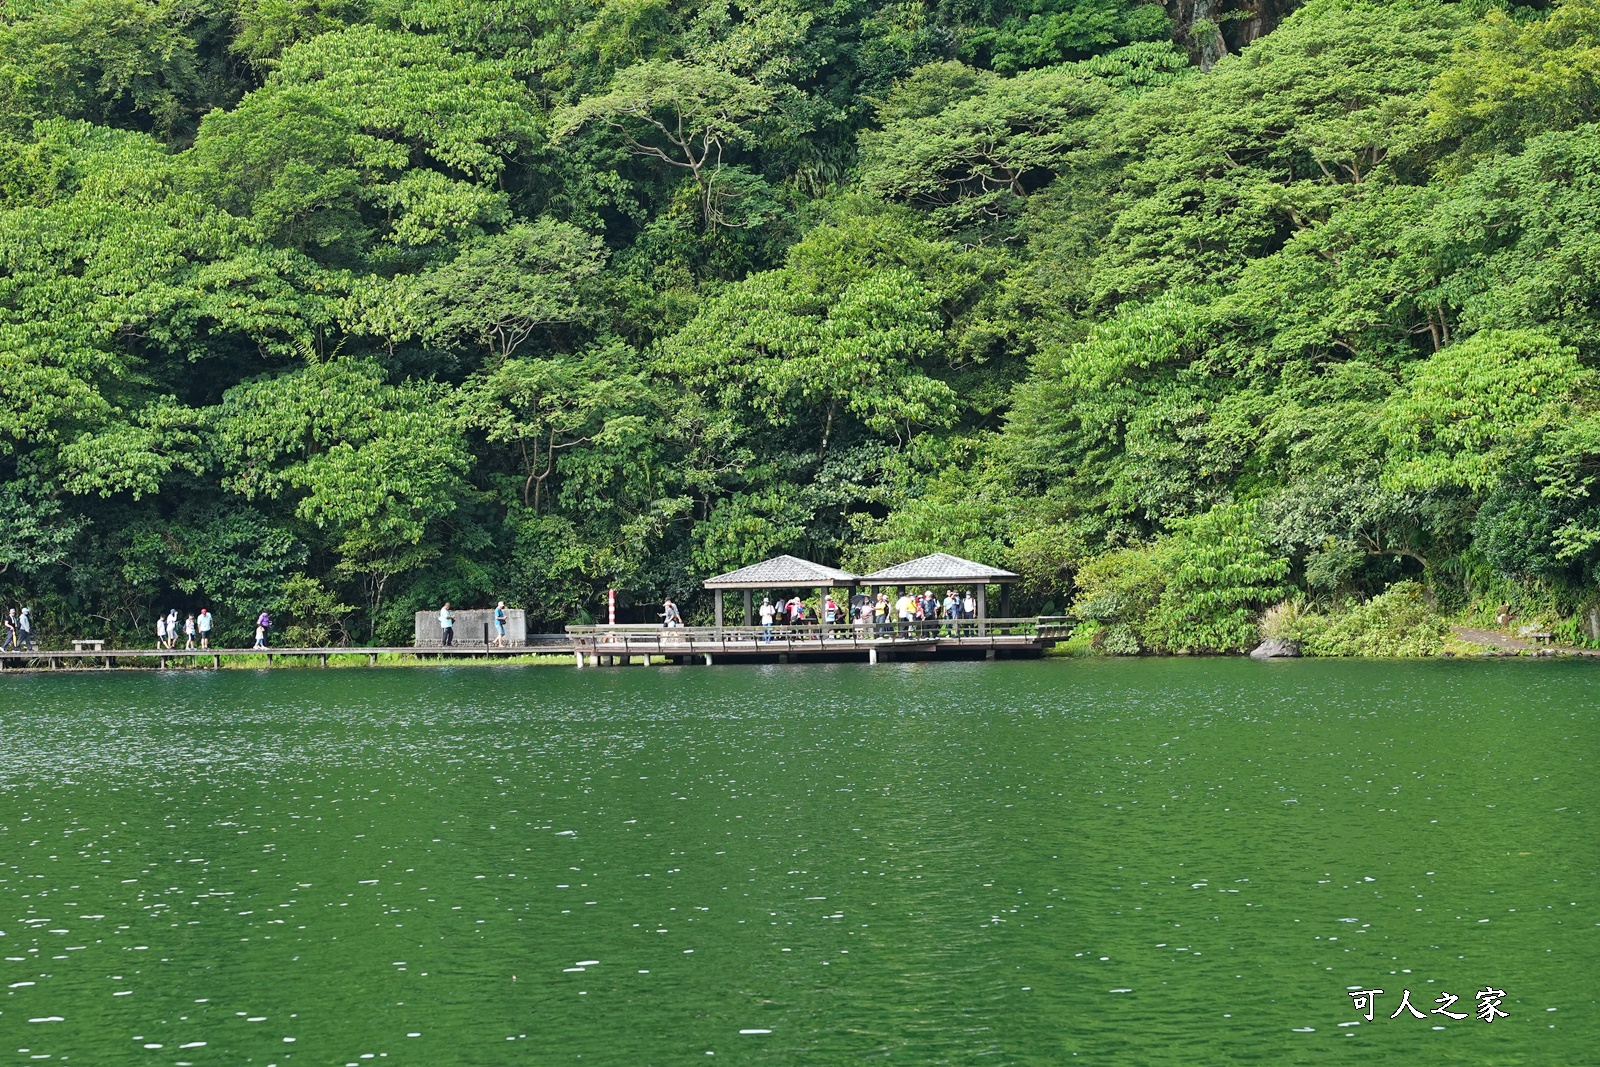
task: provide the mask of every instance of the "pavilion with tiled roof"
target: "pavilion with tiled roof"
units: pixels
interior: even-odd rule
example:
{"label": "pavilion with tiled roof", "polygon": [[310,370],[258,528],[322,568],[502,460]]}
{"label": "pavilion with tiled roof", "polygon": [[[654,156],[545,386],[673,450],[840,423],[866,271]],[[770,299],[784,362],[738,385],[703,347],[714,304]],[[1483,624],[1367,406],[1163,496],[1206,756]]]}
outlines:
{"label": "pavilion with tiled roof", "polygon": [[857,575],[790,555],[781,555],[706,580],[702,586],[715,592],[715,620],[718,627],[724,626],[724,591],[729,590],[742,590],[744,602],[744,626],[753,625],[752,593],[756,590],[804,588],[817,590],[825,598],[828,590],[836,588],[853,589],[861,582]]}
{"label": "pavilion with tiled roof", "polygon": [[868,587],[889,586],[905,589],[920,587],[973,587],[979,620],[986,617],[986,586],[1000,585],[1002,597],[1001,618],[1009,615],[1009,588],[1020,579],[1015,573],[942,552],[937,552],[878,570],[857,579],[860,584]]}

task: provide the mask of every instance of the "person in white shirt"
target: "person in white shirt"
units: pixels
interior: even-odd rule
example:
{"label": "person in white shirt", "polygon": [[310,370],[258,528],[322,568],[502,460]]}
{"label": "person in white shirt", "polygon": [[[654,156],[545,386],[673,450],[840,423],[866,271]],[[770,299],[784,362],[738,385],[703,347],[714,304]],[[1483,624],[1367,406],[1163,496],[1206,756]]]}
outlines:
{"label": "person in white shirt", "polygon": [[776,611],[769,597],[764,597],[759,613],[763,630],[763,640],[771,641],[773,624]]}
{"label": "person in white shirt", "polygon": [[445,602],[439,612],[438,619],[441,630],[442,647],[451,647],[454,643],[454,621],[449,602]]}

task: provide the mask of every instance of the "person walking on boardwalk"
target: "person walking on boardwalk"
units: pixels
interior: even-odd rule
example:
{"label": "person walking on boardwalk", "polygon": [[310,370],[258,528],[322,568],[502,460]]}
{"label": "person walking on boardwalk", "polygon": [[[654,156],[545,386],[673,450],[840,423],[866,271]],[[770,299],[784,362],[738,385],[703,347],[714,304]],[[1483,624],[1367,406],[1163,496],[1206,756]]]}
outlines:
{"label": "person walking on boardwalk", "polygon": [[156,650],[164,650],[166,643],[166,616],[162,614],[158,613],[156,619]]}
{"label": "person walking on boardwalk", "polygon": [[265,609],[259,614],[256,626],[256,642],[254,648],[259,649],[266,649],[268,632],[270,631],[271,621],[269,613]]}
{"label": "person walking on boardwalk", "polygon": [[498,647],[504,646],[506,642],[507,614],[504,600],[499,600],[494,612],[494,622],[496,633],[494,644]]}
{"label": "person walking on boardwalk", "polygon": [[37,651],[38,647],[33,632],[31,616],[31,608],[24,606],[21,610],[18,620],[18,635],[23,647],[30,651]]}
{"label": "person walking on boardwalk", "polygon": [[213,619],[208,607],[202,607],[196,621],[200,642],[200,649],[209,649],[209,636],[212,629]]}
{"label": "person walking on boardwalk", "polygon": [[174,649],[179,626],[178,612],[174,609],[170,609],[166,620],[167,642],[166,646],[168,650]]}
{"label": "person walking on boardwalk", "polygon": [[439,612],[438,619],[441,630],[441,641],[442,647],[454,647],[454,620],[449,601],[445,602]]}
{"label": "person walking on boardwalk", "polygon": [[196,619],[193,614],[189,614],[185,620],[183,630],[186,639],[185,650],[195,650]]}
{"label": "person walking on boardwalk", "polygon": [[15,609],[9,609],[5,617],[5,636],[4,641],[0,643],[0,650],[13,650],[19,648],[17,622]]}

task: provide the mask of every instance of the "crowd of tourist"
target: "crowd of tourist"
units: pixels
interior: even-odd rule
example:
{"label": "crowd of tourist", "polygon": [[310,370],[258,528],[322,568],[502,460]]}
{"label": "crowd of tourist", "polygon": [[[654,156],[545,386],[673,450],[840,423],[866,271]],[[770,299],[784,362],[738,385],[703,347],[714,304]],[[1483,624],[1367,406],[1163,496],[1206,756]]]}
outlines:
{"label": "crowd of tourist", "polygon": [[179,635],[184,636],[184,650],[193,650],[197,648],[206,649],[210,647],[210,637],[214,622],[214,618],[208,607],[202,607],[198,614],[189,613],[180,621],[179,612],[172,608],[165,614],[158,613],[155,622],[156,641],[155,646],[157,650],[174,650]]}
{"label": "crowd of tourist", "polygon": [[920,594],[909,590],[894,598],[883,592],[855,595],[846,609],[828,594],[817,609],[797,596],[774,603],[770,597],[764,597],[759,612],[764,639],[770,640],[776,626],[847,625],[877,636],[956,636],[961,633],[966,621],[977,619],[977,603],[972,591],[947,590],[942,598],[929,588]]}

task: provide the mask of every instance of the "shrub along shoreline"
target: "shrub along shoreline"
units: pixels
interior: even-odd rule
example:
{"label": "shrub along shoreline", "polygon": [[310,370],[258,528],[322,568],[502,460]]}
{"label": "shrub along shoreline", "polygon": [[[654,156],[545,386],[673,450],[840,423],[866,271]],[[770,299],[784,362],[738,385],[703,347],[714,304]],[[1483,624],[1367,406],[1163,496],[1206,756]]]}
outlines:
{"label": "shrub along shoreline", "polygon": [[[1207,633],[1176,629],[1162,610],[1163,596],[1151,594],[1148,561],[1142,559],[1115,573],[1123,584],[1109,581],[1093,585],[1076,603],[1082,621],[1061,649],[1069,655],[1132,655],[1245,654],[1262,642],[1288,642],[1301,657],[1418,658],[1476,655],[1600,655],[1600,651],[1581,647],[1585,640],[1574,623],[1514,621],[1517,629],[1534,631],[1557,643],[1539,646],[1522,637],[1507,636],[1480,616],[1493,608],[1444,614],[1421,582],[1400,581],[1373,598],[1289,596],[1259,614],[1251,627],[1232,628],[1220,642],[1204,643]],[[1174,637],[1195,639],[1193,645],[1174,644]],[[1104,567],[1087,577],[1108,577]]]}

